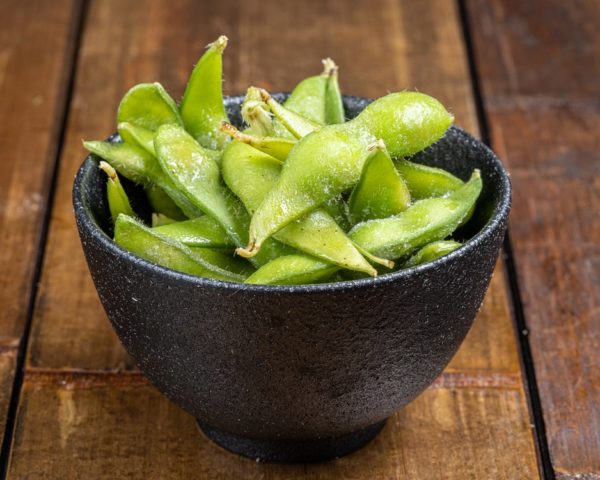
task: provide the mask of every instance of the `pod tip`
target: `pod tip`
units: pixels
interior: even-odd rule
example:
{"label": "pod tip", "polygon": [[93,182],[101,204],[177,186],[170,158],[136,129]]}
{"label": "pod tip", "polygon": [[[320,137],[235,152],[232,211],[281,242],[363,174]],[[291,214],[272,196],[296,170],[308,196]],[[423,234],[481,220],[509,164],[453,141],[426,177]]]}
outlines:
{"label": "pod tip", "polygon": [[386,146],[383,140],[382,139],[378,139],[366,148],[370,151],[379,150],[384,151],[386,150]]}
{"label": "pod tip", "polygon": [[238,247],[235,251],[236,254],[244,258],[249,258],[253,257],[258,253],[260,249],[260,245],[259,245],[254,242],[250,242],[248,246],[244,248],[240,247]]}
{"label": "pod tip", "polygon": [[324,70],[322,75],[329,77],[330,76],[337,75],[338,67],[334,61],[329,57],[326,58],[321,61],[324,67]]}
{"label": "pod tip", "polygon": [[237,128],[228,122],[222,120],[219,125],[219,130],[225,133],[231,137],[235,139],[244,143],[251,143],[253,139],[251,136],[239,131]]}
{"label": "pod tip", "polygon": [[221,35],[218,39],[213,42],[208,44],[206,48],[213,48],[221,52],[227,47],[228,41],[228,37],[224,35]]}
{"label": "pod tip", "polygon": [[109,164],[106,161],[102,160],[99,163],[99,168],[106,173],[110,180],[116,180],[117,176],[116,170]]}
{"label": "pod tip", "polygon": [[259,89],[260,95],[261,97],[264,102],[266,102],[270,101],[272,97],[266,89],[261,88]]}

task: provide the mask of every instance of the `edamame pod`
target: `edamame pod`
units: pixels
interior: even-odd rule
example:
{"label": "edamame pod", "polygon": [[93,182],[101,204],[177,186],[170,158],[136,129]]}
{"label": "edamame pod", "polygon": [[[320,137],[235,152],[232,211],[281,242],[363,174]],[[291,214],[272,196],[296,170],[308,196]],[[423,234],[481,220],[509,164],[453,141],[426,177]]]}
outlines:
{"label": "edamame pod", "polygon": [[418,92],[400,92],[390,94],[375,101],[353,120],[340,125],[329,125],[302,138],[290,152],[277,184],[270,192],[253,215],[250,227],[249,242],[244,254],[251,256],[257,253],[263,241],[281,228],[337,195],[352,187],[359,179],[367,154],[367,147],[377,139],[383,140],[391,156],[401,156],[413,154],[429,146],[442,136],[454,119],[436,99]]}
{"label": "edamame pod", "polygon": [[411,199],[409,190],[396,170],[392,161],[385,148],[383,142],[379,141],[371,146],[372,152],[365,162],[360,179],[354,188],[349,200],[349,209],[352,220],[355,224],[369,220],[389,217],[397,214],[409,207]]}
{"label": "edamame pod", "polygon": [[140,147],[152,155],[155,155],[153,143],[154,132],[143,127],[137,126],[128,122],[122,122],[118,124],[118,132],[123,142]]}
{"label": "edamame pod", "polygon": [[323,73],[319,75],[309,77],[301,81],[293,90],[284,104],[285,107],[320,125],[326,125],[326,120],[325,109],[327,84],[330,73],[331,64],[327,64]]}
{"label": "edamame pod", "polygon": [[114,224],[119,214],[123,214],[131,216],[135,215],[131,206],[127,195],[114,168],[102,160],[98,166],[107,174],[108,178],[106,187],[109,210]]}
{"label": "edamame pod", "polygon": [[479,170],[475,170],[470,179],[464,186],[445,197],[430,198],[419,201],[397,216],[384,219],[372,220],[358,225],[349,232],[349,237],[360,246],[380,257],[391,259],[400,258],[429,243],[448,237],[460,224],[476,202],[483,187]]}
{"label": "edamame pod", "polygon": [[317,283],[325,280],[338,270],[339,267],[305,255],[287,255],[275,259],[260,268],[246,279],[245,283],[251,284],[284,285],[289,285],[313,283]]}
{"label": "edamame pod", "polygon": [[325,124],[339,124],[345,122],[345,113],[340,89],[338,81],[338,68],[331,58],[326,58],[323,62],[325,68],[325,72],[328,76],[326,84],[325,101]]}
{"label": "edamame pod", "polygon": [[322,125],[306,118],[288,109],[280,104],[265,90],[261,88],[260,94],[264,102],[269,108],[277,120],[286,127],[289,132],[293,134],[295,138],[301,138],[316,130],[318,130]]}
{"label": "edamame pod", "polygon": [[115,225],[115,242],[125,249],[140,257],[171,269],[186,273],[224,281],[237,282],[244,282],[245,276],[231,272],[211,263],[216,257],[211,253],[207,254],[201,250],[194,251],[181,243],[160,234],[145,226],[131,217],[124,215],[119,215]]}
{"label": "edamame pod", "polygon": [[397,170],[400,174],[407,186],[413,199],[418,200],[426,198],[444,196],[456,190],[464,185],[463,181],[445,170],[409,161],[405,159],[398,159],[394,163]]}
{"label": "edamame pod", "polygon": [[[155,138],[155,148],[162,168],[179,190],[194,206],[215,219],[224,229],[238,248],[246,243],[249,223],[249,216],[245,208],[233,194],[222,184],[218,164],[206,154],[207,150],[200,146],[185,130],[175,125],[163,125],[157,132]],[[275,257],[289,253],[290,249],[274,241],[268,245],[264,253],[250,262],[257,266],[262,265]]]}
{"label": "edamame pod", "polygon": [[217,248],[235,248],[236,246],[227,233],[218,222],[208,215],[180,222],[172,223],[154,228],[155,231],[170,238],[172,238],[190,247]]}
{"label": "edamame pod", "polygon": [[[289,224],[274,235],[277,240],[320,259],[348,269],[364,272],[374,276],[378,273],[365,259],[334,220],[324,210],[318,209]],[[276,159],[247,145],[234,141],[227,146],[222,157],[222,167],[223,179],[229,187],[242,201],[250,213],[254,211],[268,192],[277,181],[281,168],[281,163]]]}
{"label": "edamame pod", "polygon": [[158,213],[166,216],[176,221],[186,220],[187,218],[181,210],[162,188],[157,185],[152,185],[145,188],[146,196],[151,208],[154,213]]}
{"label": "edamame pod", "polygon": [[228,272],[240,275],[245,279],[257,270],[247,261],[242,258],[235,256],[232,250],[228,252],[217,251],[210,248],[200,247],[189,247],[192,252],[196,255],[199,256],[212,265],[214,265]]}
{"label": "edamame pod", "polygon": [[256,149],[268,154],[283,162],[288,157],[289,153],[296,144],[296,140],[279,137],[255,137],[241,132],[234,126],[226,122],[221,122],[221,130],[240,142],[250,145]]}
{"label": "edamame pod", "polygon": [[174,123],[182,125],[182,120],[179,114],[176,104],[159,82],[139,84],[131,88],[124,96],[119,105],[117,115],[117,125],[124,122],[153,131],[164,124]]}
{"label": "edamame pod", "polygon": [[177,220],[172,219],[163,214],[159,213],[153,212],[151,216],[151,224],[152,228],[154,228],[174,223],[177,223]]}
{"label": "edamame pod", "polygon": [[240,216],[247,216],[245,210],[225,188],[221,181],[219,166],[207,153],[205,149],[181,127],[174,125],[164,125],[157,130],[154,143],[160,166],[172,181],[193,205],[219,222],[236,243],[240,244],[245,236],[239,220]]}
{"label": "edamame pod", "polygon": [[448,254],[460,247],[461,243],[451,240],[440,240],[426,245],[420,249],[403,264],[403,268],[411,267],[432,261]]}
{"label": "edamame pod", "polygon": [[222,55],[228,41],[227,37],[221,36],[214,42],[208,45],[206,51],[196,65],[191,75],[181,102],[180,111],[186,130],[204,147],[214,149],[220,149],[224,147],[229,137],[219,130],[220,121],[228,121],[223,101],[222,84]]}
{"label": "edamame pod", "polygon": [[352,226],[349,220],[349,214],[348,207],[344,199],[341,195],[338,195],[329,199],[319,207],[326,211],[346,233]]}
{"label": "edamame pod", "polygon": [[102,141],[84,141],[83,145],[89,151],[105,160],[122,175],[126,178],[145,187],[156,185],[160,186],[173,200],[181,209],[186,216],[190,218],[200,216],[204,213],[192,204],[164,173],[155,157],[139,147],[125,143],[114,143]]}

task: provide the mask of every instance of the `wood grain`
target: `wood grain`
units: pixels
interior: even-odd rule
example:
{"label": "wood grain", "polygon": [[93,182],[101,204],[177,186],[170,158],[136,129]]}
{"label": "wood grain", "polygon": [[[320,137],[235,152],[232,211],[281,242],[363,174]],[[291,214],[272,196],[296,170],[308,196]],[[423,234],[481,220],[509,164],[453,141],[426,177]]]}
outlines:
{"label": "wood grain", "polygon": [[494,144],[504,151],[510,164],[515,192],[511,231],[519,278],[552,459],[556,470],[573,474],[600,474],[600,300],[600,158],[600,105],[595,107],[566,105],[560,108],[554,107],[495,110],[492,117]]}
{"label": "wood grain", "polygon": [[190,69],[206,44],[224,32],[231,38],[225,59],[226,93],[241,93],[250,83],[265,86],[272,90],[290,90],[300,78],[320,71],[320,58],[332,55],[340,65],[342,89],[349,94],[380,96],[391,90],[416,87],[438,97],[456,113],[458,123],[475,132],[474,102],[457,9],[453,1],[437,0],[432,3],[384,0],[369,2],[369,8],[356,8],[353,2],[337,0],[288,3],[284,9],[276,0],[237,2],[150,1],[144,2],[105,0],[92,2],[80,52],[80,58],[66,136],[41,283],[36,304],[22,400],[18,414],[9,478],[34,478],[44,472],[47,478],[71,478],[85,472],[88,477],[227,478],[404,478],[530,478],[535,476],[535,454],[514,339],[504,272],[498,268],[483,309],[469,338],[445,375],[395,419],[372,447],[344,460],[314,467],[263,467],[224,453],[198,435],[193,420],[160,396],[140,378],[115,337],[100,306],[82,256],[69,203],[72,177],[84,157],[80,138],[103,138],[114,130],[115,110],[123,93],[136,82],[160,80],[178,99]]}
{"label": "wood grain", "polygon": [[510,228],[515,261],[532,352],[552,463],[558,478],[600,478],[600,258],[600,86],[598,82],[600,41],[597,28],[600,12],[597,2],[545,2],[544,8],[533,9],[530,3],[504,0],[497,2],[471,1],[469,5],[477,64],[491,132],[492,145],[509,164],[514,188],[514,197]]}
{"label": "wood grain", "polygon": [[[84,471],[86,478],[103,479],[125,478],[138,479],[167,479],[200,478],[205,480],[254,479],[320,480],[336,478],[351,479],[485,479],[519,479],[536,477],[536,465],[533,457],[522,454],[530,448],[527,433],[530,429],[522,394],[516,389],[433,388],[389,421],[382,433],[366,448],[347,457],[323,464],[295,466],[261,464],[229,454],[205,438],[198,430],[193,419],[140,380],[132,377],[131,385],[107,383],[103,385],[80,378],[30,376],[24,388],[20,419],[16,433],[8,478],[48,479],[79,478]],[[101,375],[107,381],[111,375]]]}
{"label": "wood grain", "polygon": [[559,0],[546,0],[542,2],[513,0],[467,0],[477,53],[477,70],[485,81],[484,90],[486,102],[494,101],[497,97],[524,97],[539,100],[567,97],[573,99],[598,98],[599,85],[597,80],[600,75],[600,37],[598,33],[599,5],[596,0],[573,0],[566,2]]}
{"label": "wood grain", "polygon": [[22,340],[32,296],[32,289],[43,228],[43,222],[47,209],[50,183],[54,168],[60,130],[65,108],[64,103],[71,64],[78,8],[74,1],[62,0],[52,3],[38,0],[29,2],[3,1],[0,5],[0,145],[0,233],[0,439],[4,433],[16,366],[17,351]]}
{"label": "wood grain", "polygon": [[75,15],[77,8],[73,0],[60,0],[53,3],[41,0],[28,2],[24,5],[16,1],[3,1],[0,5],[0,116],[0,149],[2,156],[0,163],[0,230],[2,234],[2,247],[0,251],[0,340],[0,346],[17,346],[26,320],[39,240],[46,208],[50,180],[54,167],[56,151],[72,54]]}

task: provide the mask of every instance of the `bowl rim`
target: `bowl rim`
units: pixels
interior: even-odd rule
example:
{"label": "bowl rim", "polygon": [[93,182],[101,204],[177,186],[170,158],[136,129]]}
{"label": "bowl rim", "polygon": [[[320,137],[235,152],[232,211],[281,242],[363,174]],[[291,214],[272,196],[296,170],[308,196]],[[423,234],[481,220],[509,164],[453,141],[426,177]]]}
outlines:
{"label": "bowl rim", "polygon": [[[223,281],[183,273],[151,262],[124,249],[105,233],[91,216],[83,201],[83,179],[85,172],[97,163],[89,153],[79,168],[75,177],[72,192],[73,207],[78,226],[97,241],[112,255],[119,256],[144,268],[168,277],[175,281],[191,283],[199,287],[208,287],[236,291],[243,290],[258,293],[317,293],[375,287],[393,283],[416,274],[425,274],[452,262],[455,258],[472,253],[475,248],[486,239],[494,234],[507,219],[511,207],[512,189],[509,175],[502,162],[487,145],[456,125],[449,128],[484,150],[500,175],[500,198],[487,224],[459,248],[435,260],[419,265],[373,277],[335,282],[312,284],[288,285],[271,285],[251,284]],[[344,95],[344,100],[363,102],[373,100],[367,97]],[[239,102],[243,95],[224,96],[225,104]],[[272,95],[285,95],[285,92],[276,92]],[[109,139],[114,138],[116,134],[112,134]]]}

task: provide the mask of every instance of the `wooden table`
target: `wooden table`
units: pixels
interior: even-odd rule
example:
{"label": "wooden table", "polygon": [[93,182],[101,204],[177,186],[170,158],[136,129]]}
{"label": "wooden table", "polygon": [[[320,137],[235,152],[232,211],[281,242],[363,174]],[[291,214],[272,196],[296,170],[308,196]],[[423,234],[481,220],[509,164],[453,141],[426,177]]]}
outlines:
{"label": "wooden table", "polygon": [[[279,2],[274,0],[217,1],[2,0],[0,11],[0,431],[4,433],[0,458],[3,476],[10,479],[132,478],[273,479],[522,479],[529,478],[600,479],[600,10],[597,0],[526,2],[515,0],[400,0]],[[74,224],[70,196],[73,177],[84,156],[80,140],[105,137],[115,129],[115,110],[123,93],[136,82],[159,81],[178,98],[191,68],[207,43],[223,33],[231,38],[225,61],[225,93],[240,93],[251,83],[273,90],[289,90],[298,80],[319,70],[321,57],[332,56],[339,63],[342,88],[349,95],[380,96],[389,91],[416,88],[440,98],[455,113],[458,123],[492,145],[511,171],[515,192],[509,235],[481,313],[461,350],[433,386],[393,418],[375,441],[360,452],[326,464],[306,466],[262,465],[224,452],[200,435],[192,418],[161,396],[140,374],[120,346],[102,310],[84,262]]]}

